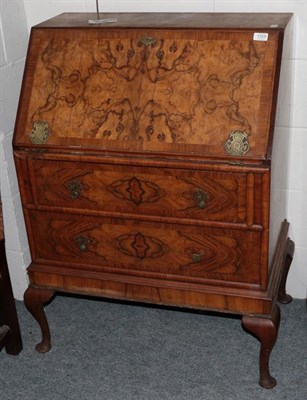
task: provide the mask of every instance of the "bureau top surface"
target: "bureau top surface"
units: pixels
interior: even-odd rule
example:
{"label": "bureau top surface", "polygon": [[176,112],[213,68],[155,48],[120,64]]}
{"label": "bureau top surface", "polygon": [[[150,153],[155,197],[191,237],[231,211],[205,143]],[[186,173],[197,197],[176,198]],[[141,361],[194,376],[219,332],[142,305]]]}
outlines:
{"label": "bureau top surface", "polygon": [[215,28],[230,29],[284,29],[291,18],[292,14],[288,13],[100,13],[100,19],[117,19],[114,22],[97,25],[90,25],[88,21],[97,18],[97,13],[64,13],[35,26],[42,28],[56,28],[63,27],[74,28],[99,27],[100,29],[119,28],[170,28],[217,29]]}

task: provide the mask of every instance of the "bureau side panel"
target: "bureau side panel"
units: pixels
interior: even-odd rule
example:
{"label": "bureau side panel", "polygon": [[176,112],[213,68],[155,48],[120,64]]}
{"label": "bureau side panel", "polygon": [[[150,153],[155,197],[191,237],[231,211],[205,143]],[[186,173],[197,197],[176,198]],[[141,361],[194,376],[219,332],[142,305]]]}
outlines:
{"label": "bureau side panel", "polygon": [[[287,190],[289,186],[289,168],[290,144],[290,132],[288,127],[291,126],[290,120],[291,118],[290,109],[285,108],[280,110],[280,115],[282,112],[282,124],[277,124],[274,129],[274,137],[272,134],[269,158],[271,158],[270,179],[270,252],[270,265],[272,265],[274,255],[277,245],[278,238],[282,224],[287,215]],[[284,68],[283,59],[279,65],[278,75],[279,85],[275,89],[275,102],[277,102],[277,93],[278,91],[284,96],[289,96],[288,92],[290,87],[288,82],[291,82],[292,78],[288,68]],[[289,37],[291,36],[291,26],[288,26],[284,34]],[[282,58],[282,39],[279,46],[279,58]],[[278,98],[278,101],[284,102],[281,98]],[[274,108],[278,108],[278,104]]]}

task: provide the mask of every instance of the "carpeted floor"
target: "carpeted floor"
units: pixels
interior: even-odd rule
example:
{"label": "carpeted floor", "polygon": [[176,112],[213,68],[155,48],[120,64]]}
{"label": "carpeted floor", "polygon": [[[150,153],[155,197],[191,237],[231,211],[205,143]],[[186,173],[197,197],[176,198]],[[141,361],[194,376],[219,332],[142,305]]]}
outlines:
{"label": "carpeted floor", "polygon": [[262,389],[258,384],[258,360],[259,342],[242,330],[240,319],[201,313],[185,312],[174,310],[76,297],[57,296],[46,309],[52,335],[53,347],[48,354],[39,354],[33,350],[39,338],[38,325],[26,310],[22,301],[17,304],[24,345],[23,351],[17,357],[7,355],[4,349],[0,354],[0,400],[179,400],[307,400],[307,325],[306,302],[297,300],[286,306],[281,306],[282,318],[278,340],[271,357],[271,372],[279,382],[273,390]]}

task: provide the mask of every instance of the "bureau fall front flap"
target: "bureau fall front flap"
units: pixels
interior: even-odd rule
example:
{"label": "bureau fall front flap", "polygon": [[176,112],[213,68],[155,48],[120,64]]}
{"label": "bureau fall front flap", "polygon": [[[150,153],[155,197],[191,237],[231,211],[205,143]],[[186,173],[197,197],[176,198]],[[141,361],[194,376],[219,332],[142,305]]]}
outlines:
{"label": "bureau fall front flap", "polygon": [[280,31],[271,29],[263,41],[255,35],[255,29],[249,30],[172,29],[128,28],[101,27],[95,30],[85,26],[72,29],[41,27],[32,30],[27,62],[28,66],[23,88],[20,115],[16,129],[15,145],[56,146],[86,149],[114,150],[188,154],[208,156],[266,159],[272,129],[273,93],[277,77],[276,66],[280,55],[278,51]]}

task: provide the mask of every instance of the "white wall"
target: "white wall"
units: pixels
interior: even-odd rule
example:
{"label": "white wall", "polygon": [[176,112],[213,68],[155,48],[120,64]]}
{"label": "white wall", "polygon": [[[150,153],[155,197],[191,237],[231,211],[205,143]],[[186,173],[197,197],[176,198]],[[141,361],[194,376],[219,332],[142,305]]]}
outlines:
{"label": "white wall", "polygon": [[5,231],[7,256],[12,282],[13,290],[16,298],[21,299],[27,283],[26,268],[29,264],[30,258],[22,212],[18,187],[12,154],[12,134],[19,95],[27,45],[27,24],[23,0],[6,1],[0,0],[0,117],[0,179]]}
{"label": "white wall", "polygon": [[[268,0],[249,2],[242,0],[141,0],[100,0],[101,11],[118,12],[142,12],[146,11],[153,12],[163,11],[168,12],[278,12],[293,12],[294,16],[290,28],[293,33],[285,45],[284,60],[281,79],[280,100],[278,104],[277,123],[277,133],[284,136],[290,145],[289,177],[285,177],[282,189],[287,197],[287,219],[291,222],[290,234],[296,245],[295,257],[290,272],[287,285],[288,292],[297,298],[307,298],[307,181],[306,175],[307,165],[307,69],[307,0]],[[5,91],[5,115],[0,114],[5,122],[5,141],[6,157],[9,167],[6,183],[2,188],[4,200],[4,206],[14,214],[18,221],[17,230],[10,223],[7,230],[12,230],[10,242],[16,242],[15,236],[19,236],[19,250],[12,254],[22,258],[15,266],[13,257],[9,260],[13,274],[13,283],[16,298],[21,298],[25,283],[24,270],[25,261],[29,259],[24,230],[20,213],[19,196],[16,187],[15,177],[11,163],[10,150],[9,146],[15,113],[18,89],[21,77],[21,68],[25,51],[25,41],[26,37],[24,15],[22,8],[22,0],[9,1],[1,0],[1,15],[3,30],[7,29],[7,37],[2,38],[2,43],[6,49],[6,57],[10,56],[0,68],[0,75],[9,85],[10,91]],[[95,0],[70,1],[54,0],[24,0],[28,29],[33,25],[63,12],[82,12],[95,10]],[[14,22],[15,15],[11,12],[13,7],[19,7],[17,34]],[[4,52],[0,45],[0,56]],[[0,161],[1,171],[3,167],[3,161]],[[24,255],[19,251],[23,249]],[[15,54],[18,48],[19,53]]]}

